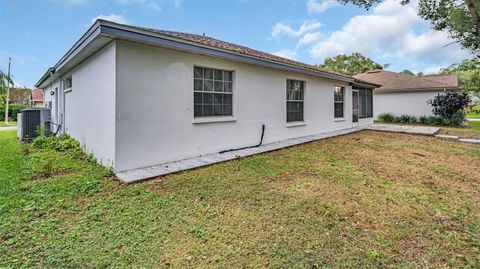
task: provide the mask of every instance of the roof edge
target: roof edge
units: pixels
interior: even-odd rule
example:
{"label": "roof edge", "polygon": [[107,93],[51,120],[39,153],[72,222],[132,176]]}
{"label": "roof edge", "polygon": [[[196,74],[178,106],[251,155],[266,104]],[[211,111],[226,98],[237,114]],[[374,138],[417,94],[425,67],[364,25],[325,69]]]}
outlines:
{"label": "roof edge", "polygon": [[377,89],[374,91],[378,93],[382,93],[397,92],[395,93],[402,92],[416,92],[435,91],[440,91],[455,90],[460,91],[462,90],[458,87],[452,87],[440,87],[420,88],[408,88],[388,89]]}
{"label": "roof edge", "polygon": [[204,45],[189,41],[139,29],[133,26],[126,25],[98,19],[80,38],[52,68],[51,66],[35,85],[37,88],[43,85],[51,76],[57,72],[71,60],[76,55],[81,51],[99,35],[112,38],[129,39],[140,42],[149,43],[158,46],[182,50],[193,53],[222,58],[229,60],[276,69],[331,79],[349,83],[360,82],[370,86],[378,87],[382,85],[377,84],[355,79],[354,77],[305,68],[302,67],[270,60],[259,57],[237,53],[212,46]]}

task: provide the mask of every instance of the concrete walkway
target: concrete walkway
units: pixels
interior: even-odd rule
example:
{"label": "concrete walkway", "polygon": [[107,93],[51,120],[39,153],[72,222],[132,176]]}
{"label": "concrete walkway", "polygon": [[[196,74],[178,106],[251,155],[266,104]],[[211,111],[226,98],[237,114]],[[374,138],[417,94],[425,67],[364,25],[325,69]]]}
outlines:
{"label": "concrete walkway", "polygon": [[358,131],[364,129],[364,127],[356,127],[338,131],[330,132],[296,138],[265,144],[259,147],[240,150],[223,153],[217,153],[191,158],[179,161],[171,162],[148,167],[142,168],[116,173],[117,178],[121,181],[127,183],[131,183],[164,175],[209,165],[252,155],[276,150],[313,141],[346,134]]}
{"label": "concrete walkway", "polygon": [[17,130],[17,127],[15,126],[10,126],[6,127],[0,127],[0,131],[6,131],[13,130]]}
{"label": "concrete walkway", "polygon": [[397,125],[379,124],[374,124],[364,128],[368,130],[381,131],[390,132],[403,133],[410,134],[423,135],[432,136],[436,134],[440,129],[439,127],[435,127],[413,126]]}

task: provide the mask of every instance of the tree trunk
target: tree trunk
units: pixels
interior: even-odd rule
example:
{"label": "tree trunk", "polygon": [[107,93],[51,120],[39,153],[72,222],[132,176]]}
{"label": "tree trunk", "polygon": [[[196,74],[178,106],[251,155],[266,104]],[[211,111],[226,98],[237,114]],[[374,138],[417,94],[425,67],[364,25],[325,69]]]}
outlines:
{"label": "tree trunk", "polygon": [[479,13],[480,7],[478,7],[479,3],[476,3],[476,0],[465,0],[466,5],[469,12],[472,18],[474,24],[476,36],[480,39],[480,11]]}

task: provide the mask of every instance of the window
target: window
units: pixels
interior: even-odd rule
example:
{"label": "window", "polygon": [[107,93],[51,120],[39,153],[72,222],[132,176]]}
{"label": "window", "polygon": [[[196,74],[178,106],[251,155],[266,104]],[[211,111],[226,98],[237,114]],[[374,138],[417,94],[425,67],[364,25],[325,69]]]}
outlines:
{"label": "window", "polygon": [[343,118],[344,116],[344,97],[345,89],[344,87],[336,86],[335,85],[334,92],[334,118]]}
{"label": "window", "polygon": [[366,115],[368,118],[372,118],[373,116],[373,89],[367,89],[367,107],[367,111]]}
{"label": "window", "polygon": [[225,116],[232,116],[232,99],[233,71],[228,71],[216,69],[200,67],[194,67],[194,117]]}
{"label": "window", "polygon": [[287,80],[286,94],[287,122],[304,121],[304,90],[305,82],[296,80]]}
{"label": "window", "polygon": [[357,89],[359,92],[359,117],[362,118],[368,118],[373,117],[373,102],[372,89],[366,88],[357,87],[353,87],[353,89]]}
{"label": "window", "polygon": [[367,103],[366,92],[364,88],[359,88],[359,118],[366,118],[366,113]]}
{"label": "window", "polygon": [[64,89],[68,89],[72,88],[73,83],[72,82],[72,76],[69,76],[65,78],[64,81]]}

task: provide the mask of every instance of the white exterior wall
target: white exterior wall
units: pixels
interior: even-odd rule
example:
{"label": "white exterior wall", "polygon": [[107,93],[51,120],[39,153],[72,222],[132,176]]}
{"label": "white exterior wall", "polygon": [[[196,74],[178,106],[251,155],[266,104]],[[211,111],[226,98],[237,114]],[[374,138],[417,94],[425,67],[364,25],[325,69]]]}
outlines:
{"label": "white exterior wall", "polygon": [[[345,83],[296,73],[281,71],[204,56],[124,41],[117,41],[116,91],[116,109],[115,168],[116,172],[217,152],[228,149],[253,145],[259,143],[262,123],[266,125],[264,143],[313,134],[343,129],[352,127],[351,106],[351,87]],[[231,122],[194,123],[193,110],[193,65],[229,70],[234,70],[233,113],[236,120]],[[306,81],[304,112],[305,126],[287,127],[286,118],[286,78]],[[334,121],[334,85],[346,86],[345,113],[345,121]],[[373,119],[362,119],[359,124],[371,124]]]}
{"label": "white exterior wall", "polygon": [[[50,101],[51,103],[52,101],[51,114],[51,122],[54,123],[51,127],[52,127],[52,131],[55,131],[56,129],[54,124],[59,124],[60,120],[59,109],[56,109],[59,105],[57,97],[55,94],[57,92],[57,94],[58,94],[60,87],[58,79],[45,88],[44,91],[44,99],[45,107],[47,107]],[[53,95],[50,93],[54,93]],[[54,89],[59,89],[56,91],[57,90]]]}
{"label": "white exterior wall", "polygon": [[112,42],[106,46],[76,67],[64,76],[72,75],[72,90],[65,93],[65,119],[64,124],[65,132],[80,142],[86,152],[95,156],[99,162],[106,166],[113,167],[115,159],[115,63],[116,57],[115,46],[115,42]]}
{"label": "white exterior wall", "polygon": [[399,115],[406,114],[415,116],[432,115],[432,109],[431,105],[427,104],[427,101],[434,98],[437,95],[443,93],[443,91],[420,91],[418,92],[408,92],[374,93],[373,98],[373,105],[374,117],[377,118],[379,114],[384,113],[392,113],[399,116]]}

